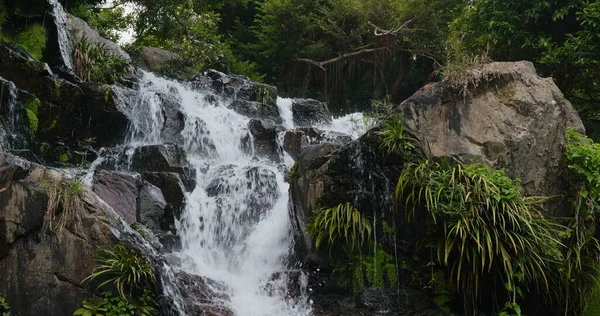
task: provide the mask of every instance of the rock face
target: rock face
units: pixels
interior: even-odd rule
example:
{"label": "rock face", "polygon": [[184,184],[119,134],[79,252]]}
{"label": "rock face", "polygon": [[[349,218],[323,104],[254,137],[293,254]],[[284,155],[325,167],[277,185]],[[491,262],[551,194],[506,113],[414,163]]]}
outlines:
{"label": "rock face", "polygon": [[290,156],[296,160],[298,160],[302,151],[309,146],[324,143],[330,143],[342,145],[352,140],[352,139],[349,135],[333,132],[322,131],[315,128],[310,127],[306,128],[295,128],[295,129],[286,131],[284,135],[283,148]]}
{"label": "rock face", "polygon": [[[438,157],[456,157],[468,160],[485,162],[497,168],[505,168],[509,177],[521,179],[526,195],[559,196],[566,190],[564,157],[566,129],[571,128],[584,133],[584,128],[576,112],[550,78],[540,78],[530,62],[511,63],[493,63],[467,74],[468,78],[474,85],[469,86],[465,97],[456,93],[448,83],[442,82],[427,85],[401,104],[407,127],[419,140],[424,150],[431,150],[432,155]],[[567,208],[564,198],[557,197],[552,199],[548,206],[551,215],[562,216]]]}
{"label": "rock face", "polygon": [[44,231],[42,227],[48,201],[48,194],[40,185],[40,178],[49,178],[53,172],[36,165],[22,166],[24,172],[12,173],[9,186],[0,190],[0,270],[2,274],[0,285],[0,292],[8,301],[15,315],[37,315],[51,310],[53,314],[69,315],[81,305],[82,300],[92,294],[79,283],[91,273],[95,265],[94,254],[98,247],[110,247],[116,240],[111,232],[101,204],[90,193],[83,193],[82,198],[81,223],[69,225],[58,234],[52,231]]}

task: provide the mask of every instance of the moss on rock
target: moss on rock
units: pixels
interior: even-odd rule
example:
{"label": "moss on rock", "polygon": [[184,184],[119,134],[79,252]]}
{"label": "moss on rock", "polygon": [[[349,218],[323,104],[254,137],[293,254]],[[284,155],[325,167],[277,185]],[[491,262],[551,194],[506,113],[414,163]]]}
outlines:
{"label": "moss on rock", "polygon": [[38,60],[42,60],[44,51],[46,46],[46,29],[42,25],[34,24],[29,26],[19,33],[14,37],[14,43],[15,43],[25,48],[32,56]]}
{"label": "moss on rock", "polygon": [[39,123],[37,115],[38,115],[38,109],[40,105],[40,100],[37,98],[33,98],[28,102],[24,105],[28,118],[30,126],[30,128],[33,134],[37,133]]}

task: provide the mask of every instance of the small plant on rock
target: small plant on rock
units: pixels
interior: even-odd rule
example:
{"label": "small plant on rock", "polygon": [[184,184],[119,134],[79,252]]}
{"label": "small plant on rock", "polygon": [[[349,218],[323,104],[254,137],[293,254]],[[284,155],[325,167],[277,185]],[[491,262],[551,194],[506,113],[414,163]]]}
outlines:
{"label": "small plant on rock", "polygon": [[76,226],[81,220],[81,212],[83,208],[82,199],[82,195],[84,191],[83,183],[77,179],[63,179],[58,181],[46,180],[42,180],[42,186],[46,191],[48,195],[48,199],[47,210],[45,215],[43,224],[44,230],[48,230],[53,231],[60,235],[63,228],[72,225]]}
{"label": "small plant on rock", "polygon": [[316,211],[315,215],[308,224],[308,233],[315,237],[315,247],[318,249],[325,240],[330,247],[339,242],[350,247],[350,252],[356,246],[360,246],[369,239],[372,229],[371,225],[368,219],[349,203],[345,203],[331,208],[322,208]]}
{"label": "small plant on rock", "polygon": [[81,80],[89,82],[102,82],[111,84],[117,81],[125,75],[129,70],[129,63],[122,57],[113,55],[112,53],[108,52],[104,44],[96,44],[90,43],[89,39],[85,37],[81,37],[73,50],[72,54],[75,72]]}
{"label": "small plant on rock", "polygon": [[101,249],[96,259],[98,264],[91,275],[87,277],[84,281],[90,281],[96,279],[102,280],[98,288],[110,283],[114,284],[120,296],[126,299],[132,295],[132,291],[144,288],[144,286],[156,281],[154,270],[148,259],[137,250],[130,250],[119,244],[114,247],[110,250],[106,249]]}

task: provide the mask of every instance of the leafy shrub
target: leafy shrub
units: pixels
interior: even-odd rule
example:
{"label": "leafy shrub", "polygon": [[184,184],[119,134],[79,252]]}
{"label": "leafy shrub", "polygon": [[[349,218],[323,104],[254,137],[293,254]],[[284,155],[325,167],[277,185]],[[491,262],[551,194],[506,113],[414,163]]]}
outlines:
{"label": "leafy shrub", "polygon": [[600,290],[600,264],[597,259],[600,252],[600,244],[594,236],[596,232],[596,220],[600,205],[600,144],[596,144],[590,139],[572,129],[567,131],[566,160],[568,168],[573,171],[572,177],[571,193],[574,212],[574,217],[569,226],[570,243],[566,257],[564,272],[568,281],[565,291],[565,296],[569,299],[567,309],[573,309],[576,313],[586,309],[588,303],[593,302],[595,297]]}
{"label": "leafy shrub", "polygon": [[315,246],[318,250],[325,238],[329,247],[332,247],[341,241],[341,245],[345,247],[350,246],[350,252],[357,245],[359,246],[369,239],[372,229],[370,222],[355,208],[350,203],[346,203],[330,208],[322,208],[316,211],[315,215],[306,226],[309,234],[315,237]]}
{"label": "leafy shrub", "polygon": [[86,37],[81,37],[76,44],[72,54],[76,74],[84,81],[93,82],[102,82],[111,84],[121,79],[129,70],[129,64],[126,59],[120,56],[116,56],[107,51],[104,44],[96,44],[90,43]]}
{"label": "leafy shrub", "polygon": [[105,249],[101,249],[96,259],[98,264],[91,275],[87,277],[84,281],[90,281],[96,279],[102,279],[98,288],[110,283],[114,284],[120,296],[126,300],[132,295],[132,291],[141,289],[145,286],[156,281],[153,267],[146,257],[136,250],[127,250],[124,246],[119,244],[114,246],[112,250]]}
{"label": "leafy shrub", "polygon": [[382,137],[380,147],[387,155],[396,154],[410,154],[415,147],[414,146],[415,139],[404,135],[404,122],[403,118],[393,117],[382,123],[382,130],[377,133]]}
{"label": "leafy shrub", "polygon": [[465,305],[474,308],[474,302],[482,290],[484,278],[493,278],[487,282],[498,282],[505,285],[505,289],[495,289],[495,298],[502,297],[502,291],[506,290],[510,303],[516,303],[517,295],[522,296],[525,290],[540,290],[548,294],[556,290],[552,281],[560,280],[563,275],[550,275],[558,270],[563,260],[563,247],[558,237],[566,228],[541,216],[537,211],[543,199],[538,197],[523,197],[520,192],[520,183],[505,176],[503,170],[493,170],[488,166],[480,164],[450,166],[426,160],[419,163],[406,164],[399,178],[395,192],[397,199],[404,202],[409,217],[414,217],[417,208],[422,207],[426,210],[427,218],[432,222],[423,239],[426,247],[431,248],[437,261],[449,269],[451,278],[464,295]]}
{"label": "leafy shrub", "polygon": [[398,281],[397,268],[395,262],[395,258],[384,250],[379,244],[376,250],[368,253],[358,254],[351,259],[348,266],[336,271],[338,273],[349,272],[351,275],[352,287],[356,293],[366,287],[386,288],[396,288]]}
{"label": "leafy shrub", "polygon": [[0,316],[10,316],[10,308],[4,297],[0,296]]}
{"label": "leafy shrub", "polygon": [[151,299],[148,291],[145,291],[143,296],[139,298],[139,304],[134,304],[129,302],[124,298],[120,296],[115,296],[110,292],[103,292],[101,300],[88,298],[84,300],[83,307],[76,310],[72,315],[95,316],[104,316],[139,315],[144,316],[149,315],[153,315],[154,308],[151,305]]}

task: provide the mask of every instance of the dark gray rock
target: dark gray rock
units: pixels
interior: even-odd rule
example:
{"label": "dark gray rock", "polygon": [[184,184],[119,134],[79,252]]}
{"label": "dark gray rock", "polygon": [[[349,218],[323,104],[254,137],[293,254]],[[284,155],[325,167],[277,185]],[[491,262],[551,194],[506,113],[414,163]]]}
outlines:
{"label": "dark gray rock", "polygon": [[170,172],[144,172],[142,175],[142,179],[159,188],[161,191],[167,204],[165,208],[164,218],[168,219],[173,218],[179,218],[183,209],[185,201],[185,194],[186,190],[184,185],[180,178],[179,174]]}
{"label": "dark gray rock", "polygon": [[278,133],[282,131],[283,129],[270,120],[260,120],[252,119],[248,124],[248,128],[253,137],[255,154],[268,157],[271,161],[278,162],[280,161],[281,153],[281,149],[278,143]]}
{"label": "dark gray rock", "polygon": [[341,145],[345,144],[352,140],[351,136],[340,133],[323,131],[310,127],[306,128],[295,128],[295,129],[286,131],[284,135],[283,148],[290,156],[296,160],[298,160],[301,152],[309,146],[324,143],[331,143]]}
{"label": "dark gray rock", "polygon": [[174,218],[166,218],[166,214],[167,203],[161,190],[157,187],[149,183],[144,183],[140,190],[138,201],[137,216],[137,221],[144,225],[146,227],[153,231],[162,229],[166,230],[173,229]]}
{"label": "dark gray rock", "polygon": [[293,99],[292,108],[293,120],[296,127],[309,127],[319,125],[331,124],[332,120],[331,114],[328,109],[327,105],[323,102],[312,99]]}
{"label": "dark gray rock", "polygon": [[148,145],[136,148],[132,158],[131,169],[142,173],[151,172],[170,172],[179,174],[186,189],[191,192],[195,187],[195,170],[190,167],[185,153],[179,146],[173,145]]}

